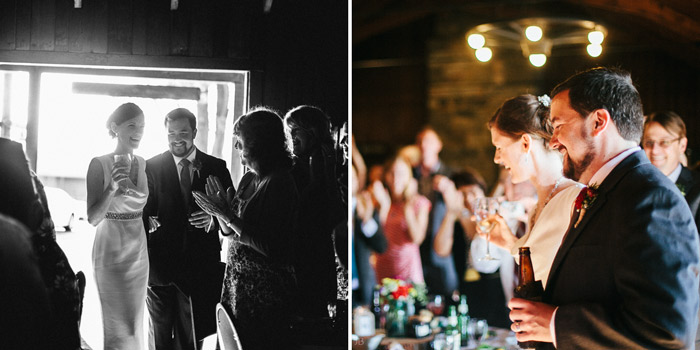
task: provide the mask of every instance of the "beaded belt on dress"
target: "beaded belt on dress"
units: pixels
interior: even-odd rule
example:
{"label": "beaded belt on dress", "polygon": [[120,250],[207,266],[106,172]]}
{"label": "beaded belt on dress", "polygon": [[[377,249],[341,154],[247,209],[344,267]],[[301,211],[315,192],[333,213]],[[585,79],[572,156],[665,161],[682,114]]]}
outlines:
{"label": "beaded belt on dress", "polygon": [[142,211],[137,211],[139,212],[130,212],[124,213],[108,212],[104,215],[106,219],[115,220],[129,220],[141,218],[143,213]]}

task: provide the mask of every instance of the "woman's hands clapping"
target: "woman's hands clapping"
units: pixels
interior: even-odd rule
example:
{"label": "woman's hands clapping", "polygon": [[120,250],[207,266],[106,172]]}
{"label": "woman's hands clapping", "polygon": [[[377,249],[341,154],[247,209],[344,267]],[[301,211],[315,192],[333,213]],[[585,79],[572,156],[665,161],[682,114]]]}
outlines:
{"label": "woman's hands clapping", "polygon": [[218,178],[214,176],[209,176],[205,188],[206,194],[199,191],[193,191],[193,194],[196,204],[209,215],[217,217],[221,224],[225,225],[230,222],[233,215],[231,208],[231,203],[235,193],[232,187],[230,187],[224,192],[223,186]]}

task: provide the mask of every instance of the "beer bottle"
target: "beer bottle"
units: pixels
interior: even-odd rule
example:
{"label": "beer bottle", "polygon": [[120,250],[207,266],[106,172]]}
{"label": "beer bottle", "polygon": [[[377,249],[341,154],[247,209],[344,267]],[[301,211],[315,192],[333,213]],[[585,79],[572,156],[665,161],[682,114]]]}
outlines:
{"label": "beer bottle", "polygon": [[467,344],[469,339],[468,332],[469,319],[467,299],[466,295],[460,295],[460,303],[458,307],[458,328],[460,333],[461,339],[461,344]]}
{"label": "beer bottle", "polygon": [[[532,301],[542,301],[543,289],[542,282],[539,280],[535,281],[534,272],[530,255],[530,251],[529,247],[519,247],[519,283],[514,292],[516,297]],[[521,349],[528,349],[535,348],[539,342],[531,341],[526,342],[517,342]]]}
{"label": "beer bottle", "polygon": [[379,329],[383,328],[382,317],[383,316],[382,312],[382,308],[380,294],[380,288],[375,287],[373,291],[373,300],[372,313],[374,314],[375,324],[375,329]]}
{"label": "beer bottle", "polygon": [[449,350],[460,350],[461,346],[461,336],[460,331],[458,328],[458,318],[456,310],[456,307],[453,305],[449,307],[448,319],[448,323],[447,327],[445,331],[446,341]]}

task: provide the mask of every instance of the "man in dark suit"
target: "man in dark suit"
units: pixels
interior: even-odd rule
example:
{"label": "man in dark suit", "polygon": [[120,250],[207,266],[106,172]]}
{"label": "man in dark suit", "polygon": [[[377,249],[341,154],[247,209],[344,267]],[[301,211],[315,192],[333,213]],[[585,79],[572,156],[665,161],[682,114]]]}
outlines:
{"label": "man in dark suit", "polygon": [[690,207],[696,222],[700,219],[698,209],[700,205],[700,173],[692,171],[682,164],[682,158],[687,148],[686,125],[679,115],[671,111],[654,112],[647,116],[645,121],[643,138],[641,143],[647,156],[651,162],[656,167],[673,182],[674,182],[684,196]]}
{"label": "man in dark suit", "polygon": [[413,168],[413,174],[418,183],[418,191],[431,201],[428,229],[426,237],[420,246],[421,262],[423,267],[425,282],[430,293],[443,295],[448,301],[454,291],[458,289],[458,279],[452,254],[442,256],[434,250],[434,241],[447,210],[442,193],[436,189],[435,180],[436,174],[448,177],[452,175],[452,171],[438,158],[443,145],[438,133],[431,126],[426,126],[417,134],[416,143],[421,151],[420,163]]}
{"label": "man in dark suit", "polygon": [[[649,114],[645,119],[643,140],[641,144],[650,161],[673,182],[674,182],[685,198],[688,204],[697,224],[700,218],[698,209],[700,205],[700,173],[692,171],[682,164],[682,158],[685,154],[687,146],[686,127],[684,122],[679,115],[671,111],[663,111]],[[700,322],[696,334],[695,347],[700,349]]]}
{"label": "man in dark suit", "polygon": [[550,119],[554,132],[550,145],[563,153],[565,175],[590,186],[576,201],[580,210],[574,215],[551,268],[542,303],[516,299],[510,300],[512,327],[519,341],[530,340],[547,342],[540,347],[550,348],[554,345],[562,349],[685,349],[693,347],[698,313],[698,294],[700,259],[700,245],[694,220],[685,201],[675,185],[652,165],[638,146],[642,134],[643,120],[641,99],[627,72],[614,69],[596,68],[575,75],[553,89]]}
{"label": "man in dark suit", "polygon": [[197,207],[192,197],[192,191],[205,191],[206,178],[211,175],[219,177],[225,189],[232,185],[231,177],[224,161],[206,154],[195,147],[193,142],[197,132],[195,115],[182,107],[167,113],[165,120],[168,136],[169,150],[148,160],[146,170],[149,187],[149,197],[144,212],[144,222],[149,231],[148,242],[150,267],[147,303],[150,315],[150,349],[195,349],[201,347],[201,340],[216,331],[215,308],[220,296],[223,277],[223,266],[220,260],[220,243],[216,221]]}

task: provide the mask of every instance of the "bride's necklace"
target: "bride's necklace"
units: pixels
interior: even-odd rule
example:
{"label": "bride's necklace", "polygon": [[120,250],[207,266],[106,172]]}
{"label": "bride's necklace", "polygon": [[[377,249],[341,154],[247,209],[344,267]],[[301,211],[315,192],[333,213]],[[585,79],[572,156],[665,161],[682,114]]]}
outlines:
{"label": "bride's necklace", "polygon": [[[548,203],[551,199],[555,193],[561,182],[564,178],[565,177],[561,176],[556,181],[554,186],[547,197],[546,198],[541,207],[543,209]],[[534,226],[534,224],[540,211],[540,206],[537,206],[530,220],[530,224],[529,229],[531,231]]]}

